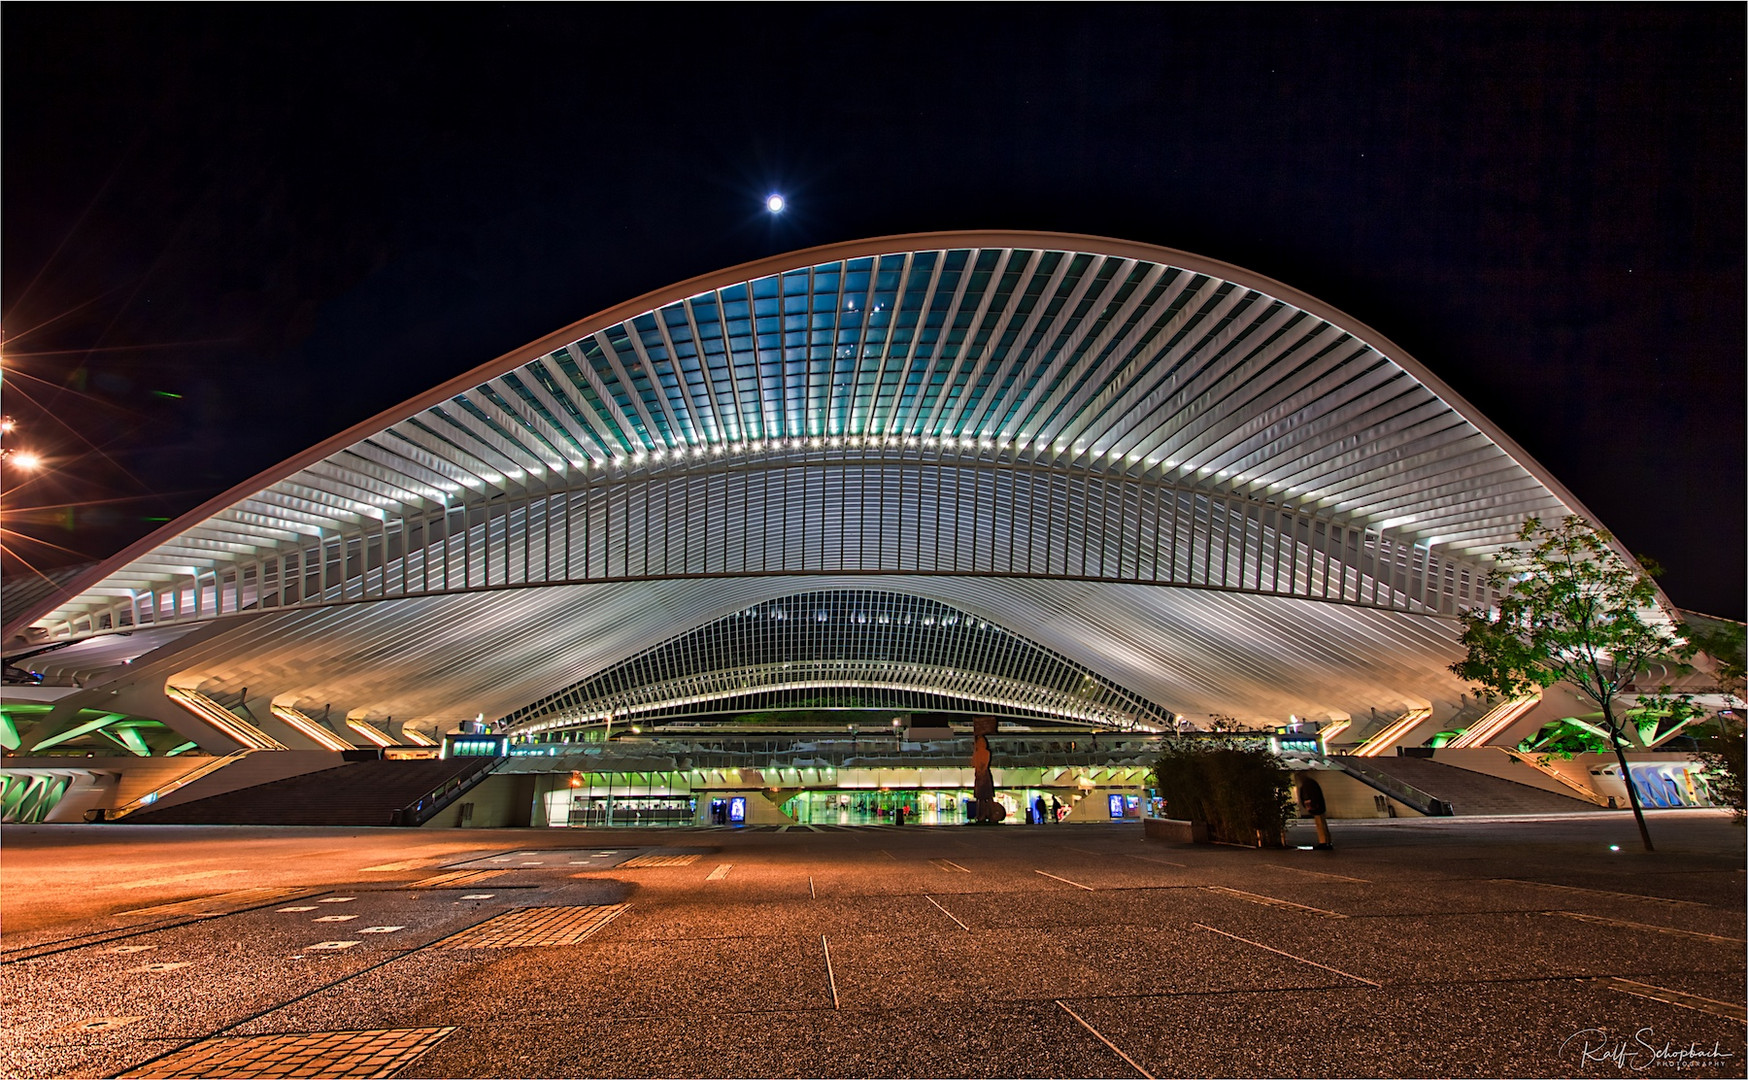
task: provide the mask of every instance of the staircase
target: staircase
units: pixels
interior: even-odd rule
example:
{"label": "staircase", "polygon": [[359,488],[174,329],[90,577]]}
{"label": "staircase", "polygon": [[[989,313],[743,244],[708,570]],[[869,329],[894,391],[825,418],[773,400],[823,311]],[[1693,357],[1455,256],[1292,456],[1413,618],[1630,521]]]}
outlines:
{"label": "staircase", "polygon": [[1417,757],[1375,757],[1364,760],[1365,767],[1388,775],[1450,805],[1457,816],[1576,812],[1594,811],[1597,806],[1586,801],[1497,777]]}
{"label": "staircase", "polygon": [[[464,757],[444,760],[383,760],[356,762],[165,807],[134,812],[123,820],[131,824],[320,825],[361,826],[417,825],[490,773],[504,759],[485,757]],[[402,815],[402,811],[424,800],[418,815]],[[425,798],[437,791],[444,791],[441,800]]]}

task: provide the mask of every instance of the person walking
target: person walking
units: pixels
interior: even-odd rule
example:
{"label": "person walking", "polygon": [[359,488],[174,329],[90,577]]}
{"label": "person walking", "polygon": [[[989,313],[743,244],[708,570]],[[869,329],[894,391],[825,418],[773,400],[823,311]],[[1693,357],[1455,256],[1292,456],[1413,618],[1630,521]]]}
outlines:
{"label": "person walking", "polygon": [[1297,776],[1299,801],[1304,814],[1313,818],[1316,830],[1317,840],[1314,850],[1332,850],[1333,846],[1327,824],[1326,815],[1327,810],[1325,797],[1320,786],[1314,778],[1307,773],[1301,772]]}

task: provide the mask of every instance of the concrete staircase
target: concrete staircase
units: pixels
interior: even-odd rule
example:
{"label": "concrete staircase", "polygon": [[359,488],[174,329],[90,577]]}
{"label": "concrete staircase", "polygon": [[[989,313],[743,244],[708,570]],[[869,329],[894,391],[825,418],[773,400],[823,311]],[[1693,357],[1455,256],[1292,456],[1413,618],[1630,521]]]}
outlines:
{"label": "concrete staircase", "polygon": [[164,807],[139,811],[123,819],[123,824],[195,824],[383,826],[398,824],[397,812],[455,780],[463,787],[482,777],[499,762],[496,758],[465,757],[445,760],[378,760],[352,763]]}
{"label": "concrete staircase", "polygon": [[1456,816],[1576,812],[1594,811],[1598,807],[1581,799],[1419,757],[1380,757],[1364,759],[1364,766],[1392,776],[1406,784],[1450,804]]}

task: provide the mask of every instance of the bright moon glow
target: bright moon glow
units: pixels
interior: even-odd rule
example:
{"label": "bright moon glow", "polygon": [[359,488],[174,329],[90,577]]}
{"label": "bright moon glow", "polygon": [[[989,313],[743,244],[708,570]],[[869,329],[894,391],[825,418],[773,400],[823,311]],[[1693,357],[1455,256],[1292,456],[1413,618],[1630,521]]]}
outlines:
{"label": "bright moon glow", "polygon": [[769,212],[775,214],[783,212],[786,207],[786,199],[780,194],[772,193],[766,200],[765,204]]}

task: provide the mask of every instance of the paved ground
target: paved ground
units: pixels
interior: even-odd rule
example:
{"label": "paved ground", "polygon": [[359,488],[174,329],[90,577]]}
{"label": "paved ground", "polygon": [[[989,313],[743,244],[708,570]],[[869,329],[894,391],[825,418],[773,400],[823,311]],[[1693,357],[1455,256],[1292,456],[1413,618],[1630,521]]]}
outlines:
{"label": "paved ground", "polygon": [[1625,815],[1578,815],[1550,821],[1462,819],[1338,824],[1336,852],[1172,846],[1142,841],[1135,826],[898,829],[449,831],[97,826],[8,827],[3,834],[3,1076],[1472,1076],[1744,1075],[1744,833],[1713,813],[1667,812],[1652,819],[1661,852],[1645,856]]}

